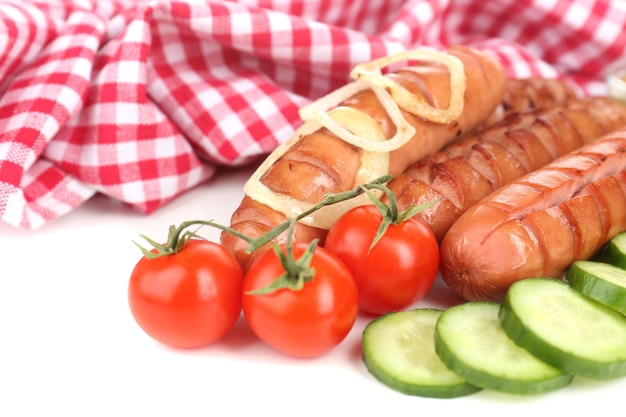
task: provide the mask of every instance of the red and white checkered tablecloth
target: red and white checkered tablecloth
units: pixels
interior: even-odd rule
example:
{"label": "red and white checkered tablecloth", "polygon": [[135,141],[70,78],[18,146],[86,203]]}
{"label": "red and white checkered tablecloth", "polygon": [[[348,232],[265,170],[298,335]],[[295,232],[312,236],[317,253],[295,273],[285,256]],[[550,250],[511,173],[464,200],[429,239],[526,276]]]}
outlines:
{"label": "red and white checkered tablecloth", "polygon": [[355,64],[387,54],[424,45],[441,48],[454,44],[466,44],[497,54],[511,77],[536,75],[569,77],[587,94],[605,94],[603,73],[608,64],[626,54],[626,2],[606,0],[269,0],[212,1],[183,0],[1,0],[0,5],[0,218],[13,226],[32,230],[72,210],[98,192],[149,213],[214,175],[219,166],[242,166],[288,139],[300,122],[297,111],[300,106],[349,81],[348,73]]}

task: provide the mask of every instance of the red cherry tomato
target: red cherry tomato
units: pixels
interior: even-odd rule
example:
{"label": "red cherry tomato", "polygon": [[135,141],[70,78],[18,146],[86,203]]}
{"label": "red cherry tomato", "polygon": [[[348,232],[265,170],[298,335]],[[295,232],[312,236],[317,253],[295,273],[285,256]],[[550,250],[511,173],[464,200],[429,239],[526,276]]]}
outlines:
{"label": "red cherry tomato", "polygon": [[[337,346],[348,334],[355,322],[358,312],[358,298],[356,285],[350,272],[344,264],[321,247],[316,247],[310,265],[315,271],[314,277],[299,290],[284,288],[265,294],[249,294],[249,292],[265,287],[284,273],[283,267],[275,252],[271,249],[262,254],[250,267],[244,279],[243,312],[252,330],[260,339],[280,352],[296,357],[307,358],[320,356]],[[299,258],[308,245],[296,242],[293,246],[295,259]],[[284,244],[281,249],[285,251]]]}
{"label": "red cherry tomato", "polygon": [[333,226],[327,235],[324,247],[344,262],[351,271],[357,283],[359,294],[359,306],[362,311],[375,314],[381,314],[406,308],[426,295],[433,285],[438,272],[439,262],[439,248],[438,243],[431,229],[417,218],[412,217],[398,224],[391,224],[382,237],[369,252],[369,249],[383,218],[378,208],[372,204],[353,208],[344,214]]}
{"label": "red cherry tomato", "polygon": [[217,341],[231,329],[241,313],[241,295],[243,279],[243,272],[234,257],[224,247],[212,242],[193,238],[185,244],[180,252],[151,259],[143,257],[139,260],[131,274],[128,290],[128,300],[131,312],[138,325],[150,336],[161,343],[178,348],[194,348],[204,346]]}

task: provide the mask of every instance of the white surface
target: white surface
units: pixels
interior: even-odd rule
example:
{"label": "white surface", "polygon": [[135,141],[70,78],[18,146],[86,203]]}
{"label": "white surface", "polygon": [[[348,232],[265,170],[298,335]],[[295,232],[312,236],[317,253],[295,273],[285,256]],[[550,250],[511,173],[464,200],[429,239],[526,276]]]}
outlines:
{"label": "white surface", "polygon": [[[477,415],[529,416],[536,412],[569,411],[596,413],[612,403],[621,403],[626,387],[626,378],[605,382],[592,381],[576,378],[572,385],[557,392],[535,397],[520,397],[484,391],[466,397],[445,400],[405,396],[386,388],[368,374],[360,359],[360,333],[370,318],[361,316],[349,337],[331,354],[312,360],[294,360],[275,352],[256,339],[242,320],[224,339],[209,347],[190,351],[172,350],[153,341],[136,326],[128,310],[126,295],[128,276],[141,254],[131,242],[141,233],[158,240],[166,236],[168,226],[192,219],[213,219],[225,225],[242,197],[241,187],[250,170],[223,173],[214,180],[190,192],[150,216],[143,216],[102,196],[96,197],[77,210],[36,231],[21,231],[0,223],[0,417],[30,416],[194,416],[263,415],[270,411],[277,416],[297,415],[304,416],[348,412],[352,415],[423,415],[428,412],[444,415],[449,412]],[[450,301],[446,288],[439,283],[421,305],[445,307]],[[203,229],[206,237],[218,239],[218,229]]]}

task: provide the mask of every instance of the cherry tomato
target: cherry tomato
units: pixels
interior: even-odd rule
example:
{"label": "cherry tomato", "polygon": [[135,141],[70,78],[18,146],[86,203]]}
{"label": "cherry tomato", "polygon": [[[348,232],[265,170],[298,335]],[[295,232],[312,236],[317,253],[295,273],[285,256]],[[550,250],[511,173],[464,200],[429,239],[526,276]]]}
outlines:
{"label": "cherry tomato", "polygon": [[138,325],[150,336],[161,343],[178,348],[194,348],[204,346],[216,341],[226,334],[234,325],[241,313],[241,295],[243,280],[243,272],[236,260],[226,249],[216,243],[199,239],[190,239],[179,252],[150,259],[142,256],[132,271],[128,288],[128,300],[131,312]]}
{"label": "cherry tomato", "polygon": [[[343,263],[319,246],[315,249],[310,265],[314,270],[314,276],[299,289],[283,288],[264,294],[250,294],[251,291],[266,287],[284,273],[284,269],[274,250],[270,249],[258,257],[246,273],[243,286],[243,312],[253,332],[263,341],[278,351],[295,357],[308,358],[322,355],[337,346],[348,334],[355,323],[358,312],[358,298],[356,285],[350,272]],[[303,243],[293,243],[294,258],[299,258],[308,246]],[[286,254],[284,244],[281,249]]]}
{"label": "cherry tomato", "polygon": [[384,217],[375,205],[362,205],[354,208],[345,213],[329,230],[324,247],[344,262],[351,271],[357,283],[359,294],[359,306],[362,311],[375,314],[380,314],[404,309],[425,296],[433,285],[438,272],[439,262],[439,248],[438,243],[431,229],[416,217],[411,217],[397,224],[390,224],[383,236],[370,251],[370,246]]}

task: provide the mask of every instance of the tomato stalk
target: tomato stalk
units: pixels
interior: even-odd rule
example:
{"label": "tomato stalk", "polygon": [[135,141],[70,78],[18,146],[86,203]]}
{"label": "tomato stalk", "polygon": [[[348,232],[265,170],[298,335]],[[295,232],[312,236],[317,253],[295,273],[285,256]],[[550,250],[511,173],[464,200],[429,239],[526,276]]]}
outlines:
{"label": "tomato stalk", "polygon": [[291,290],[298,291],[302,289],[305,283],[311,281],[315,275],[315,269],[310,266],[318,239],[312,240],[302,255],[296,259],[293,250],[293,234],[292,230],[296,222],[295,218],[290,221],[290,229],[285,246],[285,252],[282,251],[279,245],[274,244],[273,249],[285,272],[269,284],[261,288],[247,292],[246,294],[259,295],[270,293],[277,290],[287,288]]}
{"label": "tomato stalk", "polygon": [[430,202],[425,203],[418,205],[411,205],[402,211],[399,211],[396,197],[392,191],[386,186],[379,184],[373,184],[368,188],[374,188],[384,192],[387,198],[386,204],[367,189],[362,190],[369,197],[372,202],[378,209],[382,216],[382,220],[374,238],[369,247],[368,254],[382,237],[383,237],[390,225],[398,225],[416,215],[420,212],[436,204],[441,201],[443,197]]}
{"label": "tomato stalk", "polygon": [[[383,219],[376,235],[370,247],[370,251],[385,233],[389,225],[403,222],[438,201],[410,207],[400,213],[394,193],[383,185],[391,179],[392,175],[384,175],[370,182],[341,193],[327,194],[323,200],[300,214],[289,219],[256,238],[252,238],[231,228],[209,220],[192,220],[181,223],[178,227],[170,226],[167,243],[161,244],[143,235],[140,235],[153,246],[153,250],[148,250],[138,245],[145,257],[152,258],[178,253],[191,237],[199,237],[195,232],[186,230],[193,226],[211,226],[235,235],[248,243],[246,253],[251,253],[277,238],[282,233],[289,229],[284,253],[278,244],[274,244],[273,249],[283,268],[285,273],[267,286],[251,292],[253,294],[264,294],[283,288],[298,290],[314,277],[316,271],[309,266],[318,240],[313,240],[302,255],[296,260],[293,251],[293,230],[297,222],[325,206],[342,202],[366,193],[372,202],[381,212]],[[388,203],[384,203],[371,192],[372,189],[378,189],[386,194]]]}
{"label": "tomato stalk", "polygon": [[[387,182],[393,177],[390,175],[384,175],[368,183],[356,187],[350,190],[344,192],[332,194],[327,194],[323,200],[300,214],[283,222],[259,237],[255,238],[250,238],[238,232],[227,227],[222,227],[222,229],[232,233],[248,242],[249,246],[246,250],[247,253],[251,253],[273,240],[286,230],[294,227],[296,222],[310,215],[323,207],[330,205],[339,203],[356,197],[373,188],[385,187],[381,185]],[[290,239],[291,232],[288,237]]]}
{"label": "tomato stalk", "polygon": [[141,251],[144,256],[149,259],[154,259],[166,255],[172,255],[180,252],[189,239],[196,235],[195,233],[187,231],[183,235],[181,227],[176,228],[172,225],[169,229],[168,234],[168,238],[165,244],[158,243],[145,235],[139,235],[145,240],[152,245],[153,250],[148,250],[137,243],[133,242]]}
{"label": "tomato stalk", "polygon": [[392,175],[384,175],[366,184],[360,185],[350,190],[344,192],[332,194],[327,194],[323,200],[300,214],[283,222],[257,238],[252,238],[238,231],[210,220],[192,220],[181,223],[178,227],[170,226],[166,244],[161,244],[144,235],[139,235],[153,246],[153,250],[147,250],[135,242],[145,257],[152,258],[178,253],[189,239],[193,237],[200,237],[194,232],[186,230],[193,226],[211,226],[235,235],[248,243],[246,253],[251,253],[273,240],[288,229],[293,228],[296,222],[306,217],[325,206],[334,204],[351,199],[368,191],[369,189],[382,187],[387,188],[382,185],[391,179]]}

